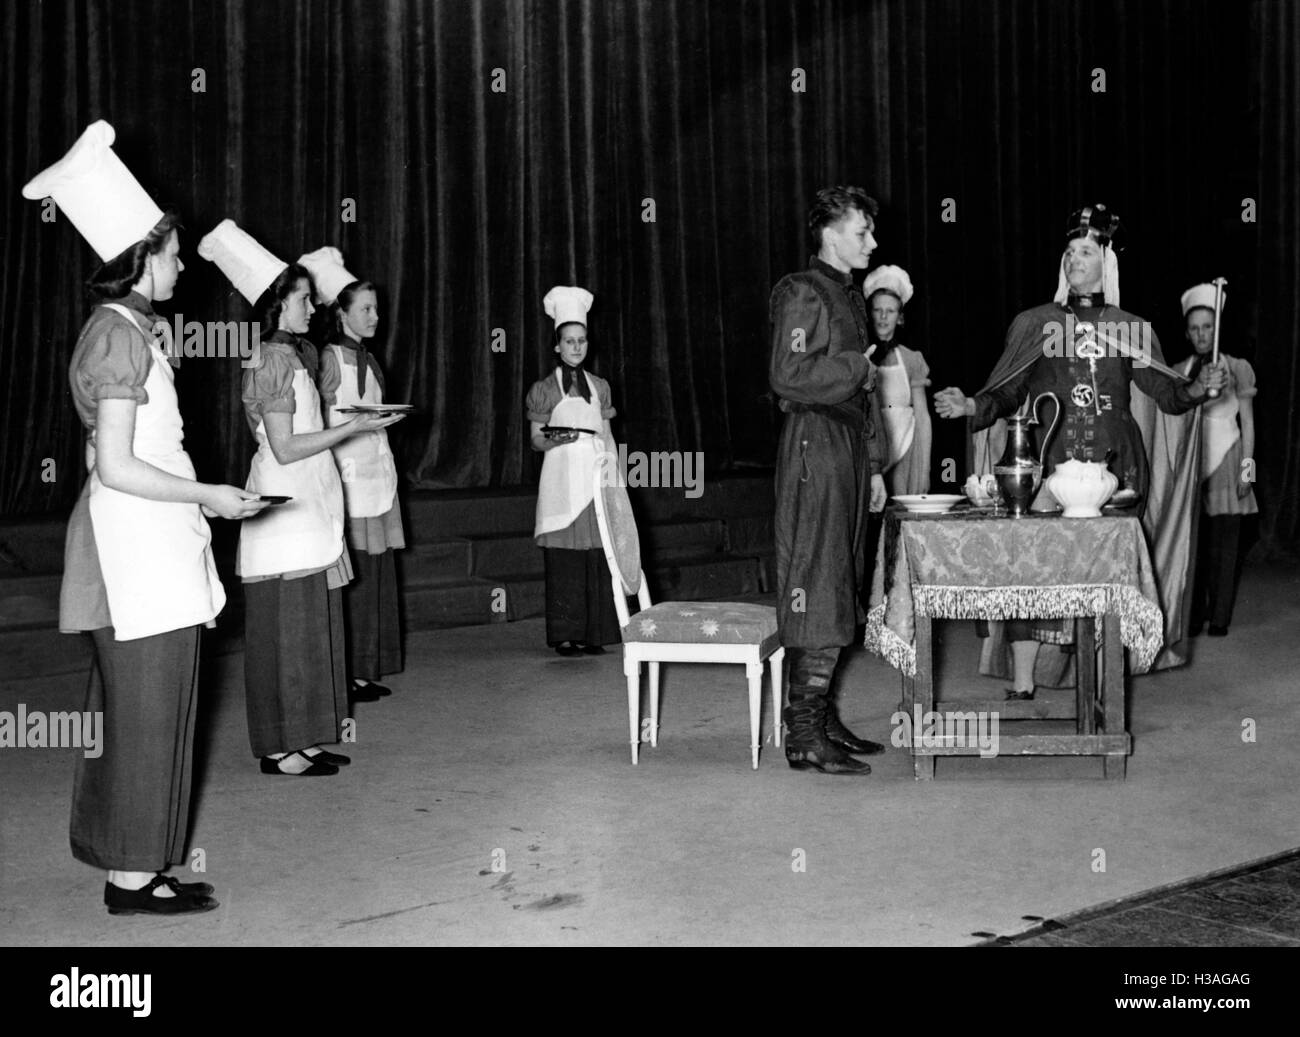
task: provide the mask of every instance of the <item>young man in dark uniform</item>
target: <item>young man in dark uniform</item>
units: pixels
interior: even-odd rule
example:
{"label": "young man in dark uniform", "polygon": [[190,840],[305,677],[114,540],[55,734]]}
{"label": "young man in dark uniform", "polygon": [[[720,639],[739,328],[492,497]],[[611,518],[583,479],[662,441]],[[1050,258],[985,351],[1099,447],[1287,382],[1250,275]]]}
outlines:
{"label": "young man in dark uniform", "polygon": [[775,530],[780,640],[789,661],[786,756],[791,767],[840,774],[870,774],[870,766],[850,755],[883,752],[882,745],[855,737],[839,720],[830,687],[841,650],[852,641],[859,614],[859,584],[863,570],[868,512],[883,510],[886,496],[882,473],[887,451],[872,385],[875,369],[870,361],[869,320],[864,298],[853,282],[851,270],[866,268],[876,243],[872,233],[876,202],[856,187],[833,187],[819,191],[807,220],[815,254],[807,270],[786,276],[775,286],[770,301],[772,344],[769,378],[785,417],[777,456]]}

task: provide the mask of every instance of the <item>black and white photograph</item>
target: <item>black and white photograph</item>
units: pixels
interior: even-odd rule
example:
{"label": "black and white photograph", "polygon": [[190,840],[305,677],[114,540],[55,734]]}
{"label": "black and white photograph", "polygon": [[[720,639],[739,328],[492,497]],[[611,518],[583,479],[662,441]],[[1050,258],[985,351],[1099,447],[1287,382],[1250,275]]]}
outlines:
{"label": "black and white photograph", "polygon": [[[1280,1004],[1279,956],[1300,938],[1300,2],[1274,0],[16,0],[0,7],[0,947],[6,1003],[181,1022],[196,974],[276,998],[281,982],[316,989],[322,960],[365,985],[399,978],[415,999],[443,949],[846,951],[816,983],[828,1005],[870,973],[926,1005],[923,974],[1092,1019],[1144,1008],[1223,1013]],[[786,972],[774,1000],[800,1013],[797,982]],[[702,998],[725,1004],[724,984],[690,976]]]}

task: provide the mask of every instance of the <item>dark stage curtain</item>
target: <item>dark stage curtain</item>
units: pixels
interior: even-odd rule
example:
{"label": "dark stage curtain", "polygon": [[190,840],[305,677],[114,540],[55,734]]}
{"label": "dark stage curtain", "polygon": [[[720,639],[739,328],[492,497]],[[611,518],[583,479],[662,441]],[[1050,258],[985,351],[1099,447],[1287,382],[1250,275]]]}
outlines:
{"label": "dark stage curtain", "polygon": [[[156,198],[182,210],[186,271],[170,310],[198,320],[248,319],[248,307],[193,249],[201,235],[228,215],[286,260],[327,243],[381,288],[381,356],[391,396],[420,408],[392,434],[409,483],[425,488],[527,485],[538,467],[525,437],[522,397],[555,360],[540,297],[555,283],[590,287],[593,368],[614,384],[617,436],[634,450],[703,450],[710,473],[771,463],[777,418],[767,397],[767,295],[776,279],[807,261],[803,215],[815,188],[837,181],[864,185],[883,202],[875,261],[904,264],[917,286],[904,339],[926,352],[935,384],[977,389],[991,368],[1013,313],[1051,297],[1065,216],[1083,200],[1106,200],[1132,229],[1121,263],[1124,305],[1154,321],[1171,359],[1185,355],[1177,297],[1189,284],[1221,274],[1231,281],[1223,344],[1260,370],[1260,491],[1269,535],[1297,539],[1296,205],[1297,17],[1293,4],[1168,0],[1146,3],[782,0],[446,0],[440,3],[309,0],[232,3],[53,0],[0,7],[0,111],[8,128],[0,147],[0,350],[4,440],[0,450],[0,514],[67,509],[81,483],[80,433],[66,388],[66,361],[86,309],[82,287],[93,256],[65,221],[48,224],[18,190],[97,117],[117,127],[119,153]],[[252,442],[241,414],[237,361],[192,358],[178,376],[190,448],[202,478],[243,483]],[[936,422],[936,470],[951,457],[962,480],[961,422]],[[1257,223],[1242,222],[1244,198],[1257,200]]]}

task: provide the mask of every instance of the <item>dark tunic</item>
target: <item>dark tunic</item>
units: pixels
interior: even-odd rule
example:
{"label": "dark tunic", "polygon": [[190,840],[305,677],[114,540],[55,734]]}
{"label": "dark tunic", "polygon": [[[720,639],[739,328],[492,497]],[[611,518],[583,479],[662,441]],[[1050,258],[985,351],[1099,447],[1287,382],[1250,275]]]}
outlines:
{"label": "dark tunic", "polygon": [[[1016,412],[1026,400],[1051,390],[1061,402],[1062,416],[1045,455],[1043,478],[1067,458],[1101,462],[1113,450],[1110,467],[1121,485],[1146,496],[1151,479],[1141,432],[1131,413],[1130,387],[1134,384],[1153,399],[1161,410],[1174,415],[1191,410],[1198,402],[1181,383],[1141,362],[1118,355],[1099,340],[1107,355],[1095,359],[1095,390],[1091,362],[1064,348],[1045,355],[1045,345],[1063,342],[1068,311],[1054,302],[1019,313],[1008,330],[1004,362],[1013,355],[1038,357],[1007,382],[976,395],[972,429],[978,431]],[[1141,318],[1113,306],[1079,308],[1074,312],[1078,320],[1091,322],[1104,329],[1108,323],[1132,328],[1150,328]],[[1164,363],[1157,336],[1150,330],[1149,347],[1132,336],[1127,340],[1133,348],[1149,348],[1151,357]],[[1050,424],[1052,409],[1048,400],[1041,412],[1045,424]]]}
{"label": "dark tunic", "polygon": [[774,287],[770,301],[772,345],[769,378],[785,417],[777,454],[775,534],[780,639],[783,647],[826,648],[849,645],[862,612],[857,599],[864,566],[871,475],[882,472],[888,455],[875,392],[870,392],[874,366],[863,354],[869,345],[869,323],[865,300],[848,275],[814,257],[808,270],[786,276]]}

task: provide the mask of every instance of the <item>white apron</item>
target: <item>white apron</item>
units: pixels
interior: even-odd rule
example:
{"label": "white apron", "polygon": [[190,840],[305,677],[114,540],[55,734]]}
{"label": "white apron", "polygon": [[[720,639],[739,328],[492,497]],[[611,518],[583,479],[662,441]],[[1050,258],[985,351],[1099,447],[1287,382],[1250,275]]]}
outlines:
{"label": "white apron", "polygon": [[[394,459],[389,446],[386,430],[380,430],[352,436],[332,448],[342,479],[348,516],[352,518],[376,517],[384,514],[392,508],[397,489],[397,478]],[[352,416],[338,413],[340,408],[351,407],[359,403],[370,404],[383,403],[382,391],[372,371],[368,372],[365,393],[359,397],[356,390],[356,365],[344,363],[345,350],[337,344],[326,348],[334,352],[341,374],[341,382],[335,394],[335,404],[329,408],[329,425],[333,427],[350,420]]]}
{"label": "white apron", "polygon": [[[153,501],[104,486],[96,468],[94,432],[88,438],[86,453],[89,475],[89,512],[116,641],[127,641],[211,622],[225,605],[226,595],[218,577],[212,553],[210,528],[197,503]],[[145,335],[153,360],[144,386],[149,400],[136,408],[132,451],[137,458],[180,478],[195,480],[195,469],[183,446],[183,425],[178,406],[172,367],[153,339]],[[129,310],[117,303],[106,306],[140,328]]]}
{"label": "white apron", "polygon": [[900,355],[895,351],[893,364],[877,368],[882,415],[886,426],[889,449],[889,458],[886,467],[893,467],[906,455],[912,444],[915,430],[915,414],[912,404],[912,391],[907,370]]}
{"label": "white apron", "polygon": [[[246,489],[260,494],[289,496],[295,499],[283,505],[274,505],[242,523],[237,570],[241,577],[273,575],[330,566],[343,554],[343,491],[332,453],[328,449],[284,466],[275,459],[262,420],[255,431],[259,447],[251,463]],[[295,410],[292,420],[293,434],[323,430],[320,398],[308,372],[303,367],[294,371]]]}
{"label": "white apron", "polygon": [[[1240,436],[1238,421],[1239,403],[1231,379],[1218,398],[1202,404],[1202,418],[1201,433],[1202,437],[1201,466],[1202,479],[1207,479],[1216,471]],[[1182,367],[1184,375],[1190,371],[1193,358],[1189,358]]]}
{"label": "white apron", "polygon": [[[594,497],[593,483],[597,458],[603,450],[603,417],[594,385],[586,379],[592,401],[588,402],[579,396],[565,396],[553,410],[548,421],[549,425],[593,429],[598,435],[580,434],[576,441],[546,450],[540,477],[534,537],[566,528],[573,523]],[[557,369],[554,376],[563,391],[563,383],[561,371]]]}

